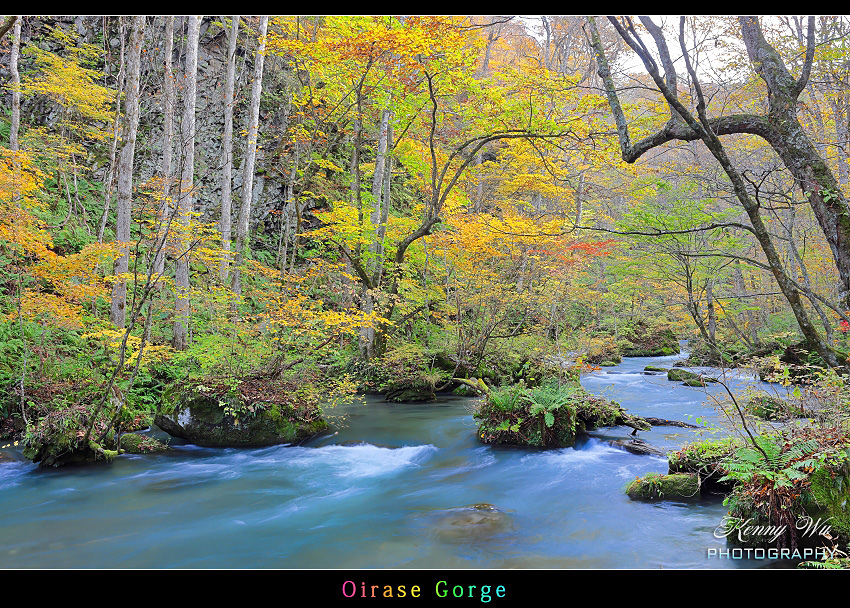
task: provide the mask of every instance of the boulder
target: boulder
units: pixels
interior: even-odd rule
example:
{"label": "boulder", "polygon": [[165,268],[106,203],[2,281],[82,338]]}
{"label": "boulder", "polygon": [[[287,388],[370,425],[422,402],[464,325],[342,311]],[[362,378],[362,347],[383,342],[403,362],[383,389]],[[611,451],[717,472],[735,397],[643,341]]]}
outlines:
{"label": "boulder", "polygon": [[722,461],[730,457],[741,441],[733,438],[726,438],[715,440],[700,440],[685,445],[679,450],[668,455],[668,472],[698,474],[703,492],[714,493],[728,493],[733,489],[735,482],[731,480],[720,482],[721,478],[728,474],[728,470],[722,465]]}
{"label": "boulder", "polygon": [[625,492],[632,500],[677,500],[699,498],[700,494],[700,486],[698,474],[677,473],[664,475],[651,473],[641,478],[637,478],[626,487]]}
{"label": "boulder", "polygon": [[567,447],[573,445],[577,434],[593,428],[604,426],[628,426],[637,430],[651,430],[649,423],[637,416],[630,415],[617,403],[588,393],[579,386],[541,387],[530,389],[520,384],[508,388],[488,391],[486,398],[479,405],[474,414],[479,423],[478,432],[479,440],[486,444],[505,444],[544,447]]}
{"label": "boulder", "polygon": [[134,454],[141,454],[159,452],[165,451],[169,449],[167,445],[151,437],[136,433],[127,433],[120,436],[120,447],[124,452]]}
{"label": "boulder", "polygon": [[639,321],[628,328],[625,337],[627,342],[622,347],[622,356],[662,356],[680,353],[680,344],[672,329],[667,326],[661,326],[651,327],[647,322]]}
{"label": "boulder", "polygon": [[237,397],[220,398],[191,391],[181,396],[172,410],[159,412],[154,421],[163,431],[197,445],[218,447],[263,446],[300,442],[327,429],[328,425],[317,406],[299,408],[272,403],[243,404]]}
{"label": "boulder", "polygon": [[446,541],[465,542],[472,540],[482,540],[507,531],[512,528],[511,518],[507,513],[490,504],[476,504],[471,506],[451,508],[435,513],[435,520],[429,525],[429,529],[439,538]]}
{"label": "boulder", "polygon": [[675,381],[695,380],[700,377],[698,373],[692,372],[686,370],[678,369],[670,369],[667,373],[668,380]]}
{"label": "boulder", "polygon": [[103,421],[94,427],[87,442],[85,438],[89,420],[87,409],[83,406],[74,406],[67,408],[53,410],[36,422],[33,430],[27,434],[24,444],[23,456],[42,466],[51,466],[56,467],[70,464],[100,461],[112,461],[120,452],[114,449],[114,433],[110,431],[106,434],[102,442],[95,440],[106,431]]}

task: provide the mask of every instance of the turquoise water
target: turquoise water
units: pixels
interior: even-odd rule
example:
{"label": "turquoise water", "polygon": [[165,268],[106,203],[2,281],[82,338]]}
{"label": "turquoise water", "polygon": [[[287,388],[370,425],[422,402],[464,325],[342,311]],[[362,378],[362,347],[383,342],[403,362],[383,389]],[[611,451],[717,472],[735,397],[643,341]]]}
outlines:
{"label": "turquoise water", "polygon": [[[642,503],[630,501],[621,490],[633,477],[668,469],[664,458],[635,455],[608,445],[605,440],[629,436],[630,427],[604,429],[571,448],[540,451],[478,444],[472,414],[476,398],[447,398],[431,404],[389,404],[372,397],[342,405],[333,410],[334,432],[303,445],[247,449],[211,449],[173,442],[173,452],[156,455],[124,455],[110,464],[42,470],[7,449],[18,461],[0,467],[0,568],[486,568],[749,568],[767,565],[761,561],[708,558],[708,550],[728,548],[713,533],[726,511],[719,497],[683,502]],[[641,371],[648,364],[670,365],[680,356],[625,359],[621,365],[588,374],[581,381],[587,390],[614,398],[634,414],[717,425],[722,422],[709,397],[724,392],[718,385],[696,390]],[[652,445],[672,450],[706,431],[658,426],[639,436]],[[458,527],[456,518],[472,511],[459,509],[483,502],[500,510],[498,525]],[[749,379],[740,377],[731,383],[741,389]]]}

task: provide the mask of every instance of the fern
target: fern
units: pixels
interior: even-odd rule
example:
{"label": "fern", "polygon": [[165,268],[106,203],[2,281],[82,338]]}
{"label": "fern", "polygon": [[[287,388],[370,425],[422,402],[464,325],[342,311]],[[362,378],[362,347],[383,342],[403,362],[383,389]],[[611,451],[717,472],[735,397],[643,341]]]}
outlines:
{"label": "fern", "polygon": [[795,482],[807,479],[810,470],[820,463],[816,455],[820,447],[817,441],[813,439],[802,440],[785,449],[774,437],[755,437],[755,443],[761,450],[750,447],[743,447],[737,450],[733,456],[724,461],[723,465],[729,472],[720,481],[736,480],[746,483],[759,476],[773,482],[776,487],[790,487]]}

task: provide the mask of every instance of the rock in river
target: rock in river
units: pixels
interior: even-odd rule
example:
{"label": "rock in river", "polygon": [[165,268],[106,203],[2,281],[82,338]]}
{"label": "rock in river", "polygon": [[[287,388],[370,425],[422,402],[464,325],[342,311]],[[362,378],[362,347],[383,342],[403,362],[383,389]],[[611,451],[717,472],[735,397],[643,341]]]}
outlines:
{"label": "rock in river", "polygon": [[511,520],[508,514],[494,506],[487,503],[447,509],[436,513],[436,519],[430,526],[432,533],[441,539],[447,541],[459,541],[482,540],[510,530],[512,526]]}
{"label": "rock in river", "polygon": [[219,447],[264,446],[302,441],[327,429],[328,425],[318,408],[298,408],[276,404],[255,403],[248,406],[233,397],[220,398],[196,393],[184,394],[170,413],[160,412],[154,422],[163,430],[173,436],[179,437],[197,445]]}

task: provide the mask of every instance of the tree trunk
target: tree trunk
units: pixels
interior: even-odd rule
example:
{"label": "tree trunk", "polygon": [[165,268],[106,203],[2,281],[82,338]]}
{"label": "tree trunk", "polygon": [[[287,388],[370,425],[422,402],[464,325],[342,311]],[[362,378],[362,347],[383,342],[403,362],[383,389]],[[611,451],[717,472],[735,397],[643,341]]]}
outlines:
{"label": "tree trunk", "polygon": [[[144,39],[145,16],[136,16],[133,20],[129,51],[127,61],[127,75],[125,87],[125,118],[122,130],[122,144],[118,165],[116,240],[119,244],[119,255],[114,264],[114,274],[128,273],[129,267],[129,250],[132,204],[135,145],[139,120],[140,77],[141,49]],[[126,292],[127,288],[125,279],[118,278],[113,286],[110,319],[117,326],[123,328],[125,323]]]}
{"label": "tree trunk", "polygon": [[[165,39],[163,85],[163,133],[161,166],[162,182],[162,198],[159,208],[157,227],[159,233],[156,248],[153,273],[155,277],[161,276],[164,271],[165,250],[162,240],[166,238],[168,222],[167,218],[171,211],[171,199],[173,192],[172,154],[175,104],[175,86],[172,66],[174,19],[173,15],[166,18],[164,37]],[[158,289],[160,284],[156,283]]]}
{"label": "tree trunk", "polygon": [[116,153],[119,136],[118,122],[120,117],[121,101],[120,92],[124,89],[125,67],[125,26],[123,17],[118,17],[119,21],[120,52],[118,82],[115,99],[115,113],[113,133],[113,137],[110,148],[110,157],[109,166],[104,185],[104,209],[99,223],[98,234],[98,243],[102,243],[111,203],[112,187],[116,170]]}
{"label": "tree trunk", "polygon": [[[806,82],[814,50],[814,41],[810,39],[807,64],[799,81],[791,78],[778,53],[765,41],[755,18],[741,18],[743,37],[754,66],[767,85],[770,110],[767,116],[744,114],[711,118],[707,117],[705,98],[687,52],[683,48],[683,55],[698,102],[696,118],[679,100],[673,65],[661,30],[647,18],[641,17],[658,47],[666,75],[662,77],[654,60],[642,42],[633,38],[634,30],[627,30],[614,18],[608,18],[620,35],[638,55],[670,108],[671,118],[660,131],[632,144],[626,118],[621,107],[593,18],[588,18],[599,69],[614,116],[624,161],[634,162],[649,150],[672,140],[691,141],[701,139],[730,179],[736,197],[746,212],[768,265],[791,308],[801,332],[810,346],[833,368],[844,365],[831,346],[824,341],[811,322],[798,290],[785,271],[770,234],[761,216],[759,203],[752,199],[743,178],[733,165],[718,136],[737,133],[755,134],[763,138],[776,150],[809,198],[816,217],[840,214],[847,228],[847,240],[842,235],[843,227],[838,223],[821,222],[821,227],[832,248],[845,291],[850,283],[850,212],[829,171],[804,133],[796,117],[796,99]],[[821,188],[811,189],[812,180],[819,181]],[[684,36],[684,16],[679,28]]]}
{"label": "tree trunk", "polygon": [[[794,177],[809,203],[830,246],[842,283],[842,298],[847,304],[850,299],[850,206],[833,174],[805,132],[797,117],[797,100],[807,81],[806,72],[797,81],[789,73],[780,55],[764,38],[757,17],[739,17],[748,55],[757,72],[767,85],[769,107],[767,119],[773,129],[767,132],[765,137]],[[813,52],[813,39],[809,42]]]}
{"label": "tree trunk", "polygon": [[241,266],[243,259],[243,250],[246,245],[253,193],[254,168],[257,148],[260,98],[262,90],[262,85],[265,45],[268,20],[268,16],[263,16],[260,21],[259,40],[254,66],[254,77],[252,85],[252,92],[246,154],[245,158],[241,194],[241,203],[237,226],[237,234],[235,244],[235,262],[232,275],[231,286],[232,292],[237,295],[241,295]]}
{"label": "tree trunk", "polygon": [[[221,208],[221,216],[220,223],[222,247],[225,252],[230,252],[231,230],[232,219],[231,214],[232,163],[232,144],[235,66],[236,48],[240,16],[233,16],[231,26],[228,35],[228,43],[226,77],[224,97],[224,129],[222,141]],[[229,273],[229,256],[225,255],[222,259],[220,270],[220,277],[222,281],[226,281]]]}
{"label": "tree trunk", "polygon": [[189,230],[190,226],[190,214],[193,210],[195,122],[199,28],[199,16],[189,16],[184,81],[184,108],[181,126],[181,137],[183,156],[177,212],[181,232],[179,240],[180,244],[175,273],[176,298],[175,303],[175,316],[172,345],[177,350],[185,350],[188,346],[188,334],[190,299],[189,260],[191,246]]}
{"label": "tree trunk", "polygon": [[19,151],[19,136],[21,98],[20,89],[20,77],[18,69],[18,62],[20,50],[22,16],[18,16],[13,27],[12,45],[10,61],[10,69],[12,80],[12,110],[10,136],[9,141],[11,150],[15,151]]}
{"label": "tree trunk", "polygon": [[[374,231],[373,241],[369,248],[371,253],[375,254],[375,261],[366,267],[373,266],[373,276],[379,276],[377,268],[382,265],[382,261],[377,255],[380,246],[379,242],[380,238],[379,234],[382,217],[382,194],[384,187],[385,158],[388,145],[389,122],[392,112],[385,109],[382,114],[377,144],[376,161],[372,187],[373,210],[369,217]],[[368,360],[374,356],[374,347],[376,331],[374,327],[368,326],[360,328],[361,357]],[[361,308],[362,313],[371,314],[374,309],[374,297],[368,288],[364,286]],[[373,285],[377,286],[374,280]]]}
{"label": "tree trunk", "polygon": [[712,350],[716,350],[716,316],[714,299],[713,294],[713,286],[710,280],[706,285],[706,301],[708,316],[708,322],[707,326],[709,342]]}

